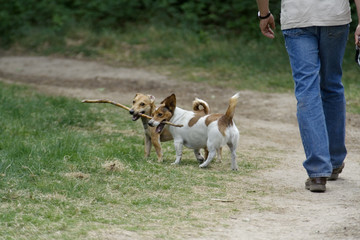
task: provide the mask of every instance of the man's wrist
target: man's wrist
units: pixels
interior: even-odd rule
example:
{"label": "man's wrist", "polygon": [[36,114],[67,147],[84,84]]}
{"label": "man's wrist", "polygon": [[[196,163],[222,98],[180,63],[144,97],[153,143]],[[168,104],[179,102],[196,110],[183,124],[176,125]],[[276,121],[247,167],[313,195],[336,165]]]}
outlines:
{"label": "man's wrist", "polygon": [[270,11],[265,15],[261,15],[260,11],[258,11],[258,18],[261,20],[269,18],[271,16],[271,12]]}

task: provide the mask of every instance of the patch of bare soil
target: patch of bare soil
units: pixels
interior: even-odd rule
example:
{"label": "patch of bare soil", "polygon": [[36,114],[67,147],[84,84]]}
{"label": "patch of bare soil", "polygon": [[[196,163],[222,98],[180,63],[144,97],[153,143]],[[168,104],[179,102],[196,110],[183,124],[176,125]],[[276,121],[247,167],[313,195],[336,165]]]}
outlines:
{"label": "patch of bare soil", "polygon": [[[256,210],[244,207],[243,211],[222,223],[218,228],[204,229],[200,236],[189,234],[189,239],[327,239],[360,239],[360,147],[360,119],[358,115],[348,115],[347,139],[348,155],[345,168],[338,181],[328,182],[326,193],[320,194],[312,193],[304,189],[306,173],[302,166],[304,156],[296,120],[296,103],[292,94],[262,93],[251,91],[242,91],[235,118],[241,134],[239,152],[243,150],[260,151],[271,149],[265,153],[268,158],[280,159],[281,163],[274,169],[265,170],[253,177],[249,177],[248,181],[262,185],[272,189],[270,193],[257,199],[266,210]],[[157,103],[170,94],[176,93],[178,104],[190,110],[192,100],[196,97],[206,100],[210,105],[213,112],[223,112],[229,98],[235,93],[234,89],[221,89],[202,84],[184,82],[141,69],[113,67],[96,62],[44,57],[8,57],[0,57],[0,80],[30,84],[40,91],[48,94],[75,97],[79,99],[90,98],[107,98],[130,106],[136,92],[151,94],[157,97]],[[136,234],[115,231],[105,232],[100,237],[104,239],[136,239]],[[237,187],[235,182],[232,187]]]}

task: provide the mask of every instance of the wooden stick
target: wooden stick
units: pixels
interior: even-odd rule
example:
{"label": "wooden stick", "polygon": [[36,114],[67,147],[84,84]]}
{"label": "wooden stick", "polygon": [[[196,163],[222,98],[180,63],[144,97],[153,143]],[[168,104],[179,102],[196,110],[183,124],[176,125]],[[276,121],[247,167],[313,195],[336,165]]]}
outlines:
{"label": "wooden stick", "polygon": [[[109,100],[103,99],[95,100],[91,100],[85,99],[87,100],[82,100],[82,103],[109,103],[124,109],[128,111],[130,110],[130,108],[126,106],[116,102]],[[171,123],[172,122],[165,121],[162,123],[167,124],[176,127],[183,127],[183,125],[179,125]],[[152,119],[152,117],[144,114],[139,113],[139,116],[144,117],[148,119]]]}
{"label": "wooden stick", "polygon": [[[122,108],[129,111],[130,109],[130,108],[126,106],[119,103],[114,102],[110,100],[103,99],[97,100],[89,100],[85,99],[87,100],[82,100],[82,103],[109,103]],[[151,119],[151,117],[147,115],[143,114],[138,114],[140,115],[144,115],[141,117],[147,117],[145,118]]]}

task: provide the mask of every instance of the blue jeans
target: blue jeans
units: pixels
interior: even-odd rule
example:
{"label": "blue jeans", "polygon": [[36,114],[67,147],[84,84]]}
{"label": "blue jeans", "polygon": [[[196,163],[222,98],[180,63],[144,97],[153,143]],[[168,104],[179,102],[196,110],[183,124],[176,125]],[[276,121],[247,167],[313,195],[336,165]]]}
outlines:
{"label": "blue jeans", "polygon": [[346,105],[344,93],[344,88],[341,81],[342,75],[342,62],[349,31],[349,25],[341,25],[342,26],[296,28],[294,29],[283,30],[286,48],[289,56],[295,85],[295,96],[297,100],[297,116],[302,142],[305,151],[306,159],[302,164],[310,177],[329,177],[333,169],[341,166],[347,153],[345,145],[345,137]]}

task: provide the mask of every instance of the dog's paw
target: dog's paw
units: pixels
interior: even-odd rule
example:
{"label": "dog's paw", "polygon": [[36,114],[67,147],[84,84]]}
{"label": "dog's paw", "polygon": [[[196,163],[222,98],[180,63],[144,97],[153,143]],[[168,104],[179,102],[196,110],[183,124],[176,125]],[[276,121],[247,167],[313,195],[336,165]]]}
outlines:
{"label": "dog's paw", "polygon": [[204,164],[200,164],[199,167],[202,168],[206,168],[207,166],[207,165],[203,163]]}

